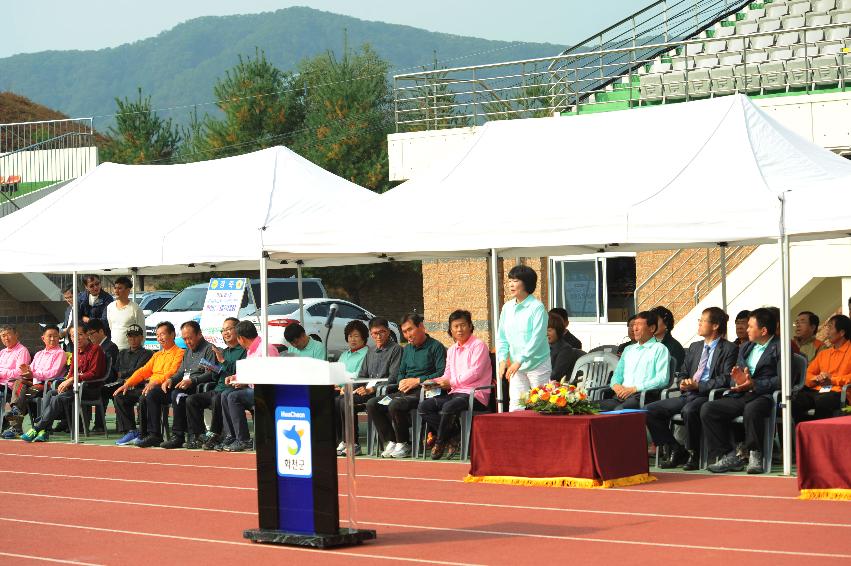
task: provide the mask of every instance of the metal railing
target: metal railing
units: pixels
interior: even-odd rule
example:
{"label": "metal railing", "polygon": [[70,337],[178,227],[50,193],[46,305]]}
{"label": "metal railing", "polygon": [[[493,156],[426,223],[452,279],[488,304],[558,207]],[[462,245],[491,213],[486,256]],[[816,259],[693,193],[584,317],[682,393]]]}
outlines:
{"label": "metal railing", "polygon": [[[710,258],[709,249],[707,249],[707,261],[709,265],[707,270],[701,278],[695,283],[693,295],[694,305],[699,304],[700,300],[710,293],[715,286],[720,284],[721,276],[721,262],[720,255],[714,262]],[[739,265],[755,248],[755,246],[734,246],[727,251],[725,255],[725,269],[727,273]]]}
{"label": "metal railing", "polygon": [[[562,105],[577,104],[587,97],[587,93],[603,88],[619,77],[632,71],[640,61],[654,58],[664,52],[657,45],[686,40],[711,27],[749,4],[753,0],[659,0],[634,13],[615,24],[564,51],[561,55],[580,55],[570,59],[558,59],[549,66],[548,70],[561,78],[553,85],[554,95],[563,97]],[[630,51],[617,51],[626,48]]]}
{"label": "metal railing", "polygon": [[[753,53],[766,50],[749,46],[759,38],[770,37],[773,45],[782,34],[796,34],[800,38],[808,38],[836,28],[849,28],[848,22],[823,25],[730,36],[716,39],[704,38],[606,50],[590,53],[569,53],[557,56],[447,69],[422,71],[394,76],[394,112],[397,131],[415,131],[481,125],[490,120],[539,117],[604,107],[619,108],[738,93],[761,94],[771,91],[796,89],[809,90],[829,84],[835,74],[835,87],[846,88],[848,72],[845,60],[851,65],[851,54],[837,53],[838,62],[831,66],[813,65],[819,55],[812,44],[803,43],[799,53],[783,59],[782,81],[777,83],[778,76],[760,72],[760,63],[751,62]],[[697,66],[702,54],[692,54],[705,44],[719,41],[741,47],[721,51],[726,55],[740,54],[744,74],[724,83],[719,79],[707,78]],[[655,91],[639,82],[649,74],[664,75],[680,70],[651,69],[661,61],[658,53],[682,63],[683,80],[663,84]],[[601,74],[605,84],[582,79],[585,71]],[[673,97],[666,90],[677,84],[681,85]],[[800,73],[785,70],[787,65],[801,67]],[[622,87],[622,97],[613,96],[614,87]],[[622,57],[630,61],[625,73]],[[627,79],[622,85],[610,84],[620,79]],[[713,79],[720,87],[714,88]]]}

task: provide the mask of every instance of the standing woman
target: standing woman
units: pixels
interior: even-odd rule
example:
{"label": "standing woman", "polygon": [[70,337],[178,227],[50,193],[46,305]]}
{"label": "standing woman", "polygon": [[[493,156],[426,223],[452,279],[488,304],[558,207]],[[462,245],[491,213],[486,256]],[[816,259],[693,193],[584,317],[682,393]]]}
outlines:
{"label": "standing woman", "polygon": [[509,293],[513,298],[504,304],[500,316],[497,339],[497,360],[499,365],[498,376],[505,376],[509,383],[510,411],[523,410],[519,397],[533,388],[549,381],[551,372],[550,350],[547,337],[548,314],[542,303],[532,295],[537,285],[537,273],[528,266],[519,265],[512,268],[508,273]]}

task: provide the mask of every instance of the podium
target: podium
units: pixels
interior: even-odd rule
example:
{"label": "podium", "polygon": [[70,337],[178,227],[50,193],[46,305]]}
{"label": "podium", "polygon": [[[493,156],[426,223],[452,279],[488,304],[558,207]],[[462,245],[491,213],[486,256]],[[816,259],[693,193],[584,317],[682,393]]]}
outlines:
{"label": "podium", "polygon": [[[338,478],[334,419],[340,416],[334,414],[335,385],[346,383],[347,397],[351,398],[351,380],[341,364],[300,357],[267,357],[245,359],[237,362],[237,383],[253,384],[255,393],[255,439],[259,528],[244,530],[244,537],[256,542],[323,548],[352,545],[376,538],[376,531],[354,528],[352,509],[355,501],[350,502],[350,528],[341,528],[339,522]],[[348,467],[350,480],[354,475],[354,460],[350,446]]]}

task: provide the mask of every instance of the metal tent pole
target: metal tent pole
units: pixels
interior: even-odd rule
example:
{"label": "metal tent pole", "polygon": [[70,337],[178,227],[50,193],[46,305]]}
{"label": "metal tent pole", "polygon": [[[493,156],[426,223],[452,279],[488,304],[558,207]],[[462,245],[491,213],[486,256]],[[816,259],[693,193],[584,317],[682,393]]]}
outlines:
{"label": "metal tent pole", "polygon": [[267,270],[266,253],[261,251],[261,255],[259,268],[260,282],[260,317],[262,346],[262,357],[267,357],[268,333],[268,281]]}
{"label": "metal tent pole", "polygon": [[791,456],[792,434],[793,427],[791,409],[791,354],[791,341],[788,335],[790,314],[790,271],[789,242],[785,226],[785,194],[780,194],[780,236],[779,240],[781,264],[782,294],[780,314],[781,322],[781,393],[783,456],[783,475],[791,475]]}
{"label": "metal tent pole", "polygon": [[304,301],[303,286],[302,269],[303,261],[298,259],[297,263],[297,285],[298,289],[299,311],[299,319],[301,324],[304,325]]}
{"label": "metal tent pole", "polygon": [[79,442],[79,428],[80,412],[78,382],[78,361],[78,355],[79,349],[77,337],[79,332],[78,326],[79,322],[78,305],[78,296],[77,273],[75,270],[72,274],[72,293],[74,302],[72,306],[72,322],[76,336],[72,337],[73,358],[72,356],[73,364],[72,368],[73,374],[73,384],[74,404],[73,417],[74,423],[72,427],[68,427],[72,432],[74,444]]}
{"label": "metal tent pole", "polygon": [[[496,249],[492,247],[490,257],[491,312],[490,329],[490,333],[492,346],[496,348],[498,326],[500,310],[500,299],[498,275],[498,253]],[[503,412],[503,396],[502,379],[498,377],[496,381],[496,398],[497,412]]]}
{"label": "metal tent pole", "polygon": [[728,304],[727,303],[727,281],[726,254],[727,242],[719,242],[720,254],[720,263],[721,285],[722,310],[727,311]]}

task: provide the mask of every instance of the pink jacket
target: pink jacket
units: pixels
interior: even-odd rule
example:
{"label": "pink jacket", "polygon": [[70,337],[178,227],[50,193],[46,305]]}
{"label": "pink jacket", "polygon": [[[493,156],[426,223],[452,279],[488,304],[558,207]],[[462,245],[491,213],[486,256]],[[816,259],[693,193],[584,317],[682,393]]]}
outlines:
{"label": "pink jacket", "polygon": [[[252,343],[247,351],[246,358],[262,357],[262,352],[261,347],[263,339],[258,336]],[[267,357],[279,357],[279,353],[276,347],[270,344],[266,347]],[[251,384],[248,386],[253,389],[255,385]]]}
{"label": "pink jacket", "polygon": [[57,347],[55,348],[42,350],[36,353],[30,365],[33,381],[33,383],[46,382],[56,378],[63,377],[67,372],[67,355],[62,348]]}
{"label": "pink jacket", "polygon": [[[446,369],[443,377],[448,378],[451,388],[449,393],[472,393],[476,387],[491,385],[492,376],[492,367],[488,348],[486,344],[475,336],[471,336],[463,346],[456,343],[451,346],[447,352]],[[475,391],[476,399],[484,405],[488,404],[490,394],[489,390]]]}

